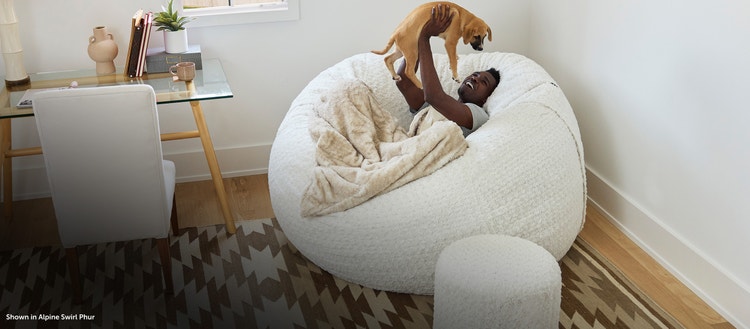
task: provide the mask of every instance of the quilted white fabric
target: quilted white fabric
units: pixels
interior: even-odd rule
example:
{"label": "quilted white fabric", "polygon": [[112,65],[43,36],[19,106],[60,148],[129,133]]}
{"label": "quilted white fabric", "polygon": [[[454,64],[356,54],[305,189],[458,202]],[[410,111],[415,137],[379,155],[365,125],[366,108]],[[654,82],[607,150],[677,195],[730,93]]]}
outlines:
{"label": "quilted white fabric", "polygon": [[[485,105],[490,116],[489,121],[466,138],[469,146],[465,154],[436,172],[345,211],[319,217],[305,218],[300,217],[300,200],[313,172],[315,147],[309,134],[308,123],[315,103],[342,79],[360,79],[369,85],[382,107],[396,116],[405,129],[413,117],[387,71],[381,56],[366,53],[352,56],[323,71],[309,83],[293,102],[277,132],[269,160],[269,185],[274,212],[290,241],[307,257],[322,268],[343,279],[377,289],[409,293],[432,294],[435,265],[439,254],[450,243],[469,236],[490,233],[521,237],[542,246],[558,260],[566,253],[583,224],[586,194],[583,148],[575,115],[563,93],[546,71],[533,61],[521,55],[509,53],[476,53],[462,56],[459,60],[459,75],[463,77],[475,71],[495,67],[502,76],[498,87]],[[444,89],[456,96],[457,83],[452,80],[446,54],[435,54],[435,61]]]}
{"label": "quilted white fabric", "polygon": [[506,328],[510,329],[523,328],[558,328],[562,283],[560,267],[552,255],[537,245],[522,238],[493,234],[474,236],[459,240],[446,247],[440,255],[435,270],[434,328]]}

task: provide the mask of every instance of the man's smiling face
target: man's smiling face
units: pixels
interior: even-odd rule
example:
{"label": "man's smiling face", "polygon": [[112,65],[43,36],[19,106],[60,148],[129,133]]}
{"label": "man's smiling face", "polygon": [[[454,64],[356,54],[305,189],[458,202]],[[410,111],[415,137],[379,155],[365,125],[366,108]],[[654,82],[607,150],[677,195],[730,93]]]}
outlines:
{"label": "man's smiling face", "polygon": [[458,90],[459,99],[465,103],[471,103],[483,106],[487,99],[492,93],[497,86],[498,82],[493,75],[485,71],[481,71],[479,72],[475,72],[465,78],[459,87]]}

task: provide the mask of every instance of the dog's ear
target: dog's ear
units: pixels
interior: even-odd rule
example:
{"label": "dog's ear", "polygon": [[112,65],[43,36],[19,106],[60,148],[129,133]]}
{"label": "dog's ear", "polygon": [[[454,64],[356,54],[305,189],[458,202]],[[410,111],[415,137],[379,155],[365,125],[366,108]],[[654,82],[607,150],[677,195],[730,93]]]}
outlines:
{"label": "dog's ear", "polygon": [[492,32],[490,27],[488,25],[487,29],[488,35],[488,41],[492,41]]}
{"label": "dog's ear", "polygon": [[471,42],[472,42],[473,37],[475,34],[477,30],[478,29],[468,26],[467,25],[464,29],[464,33],[462,38],[465,45],[470,43]]}

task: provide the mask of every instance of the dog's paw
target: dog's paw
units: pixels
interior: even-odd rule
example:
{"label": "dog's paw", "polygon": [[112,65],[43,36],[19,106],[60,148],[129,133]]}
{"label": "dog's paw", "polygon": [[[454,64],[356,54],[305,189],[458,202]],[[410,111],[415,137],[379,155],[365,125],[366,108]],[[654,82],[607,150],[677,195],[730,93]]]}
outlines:
{"label": "dog's paw", "polygon": [[453,77],[452,80],[455,82],[459,83],[462,81],[457,78]]}
{"label": "dog's paw", "polygon": [[400,76],[396,76],[391,78],[395,81],[401,81],[401,77]]}

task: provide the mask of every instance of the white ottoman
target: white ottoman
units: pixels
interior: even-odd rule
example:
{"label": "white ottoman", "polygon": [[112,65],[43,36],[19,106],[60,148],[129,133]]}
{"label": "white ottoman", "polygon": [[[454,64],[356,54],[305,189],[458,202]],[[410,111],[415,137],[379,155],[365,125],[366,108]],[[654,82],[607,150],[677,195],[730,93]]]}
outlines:
{"label": "white ottoman", "polygon": [[501,235],[487,234],[473,236],[459,240],[451,244],[442,251],[436,265],[434,295],[434,328],[558,328],[561,297],[561,275],[560,268],[554,257],[548,251],[532,242],[521,238]]}

